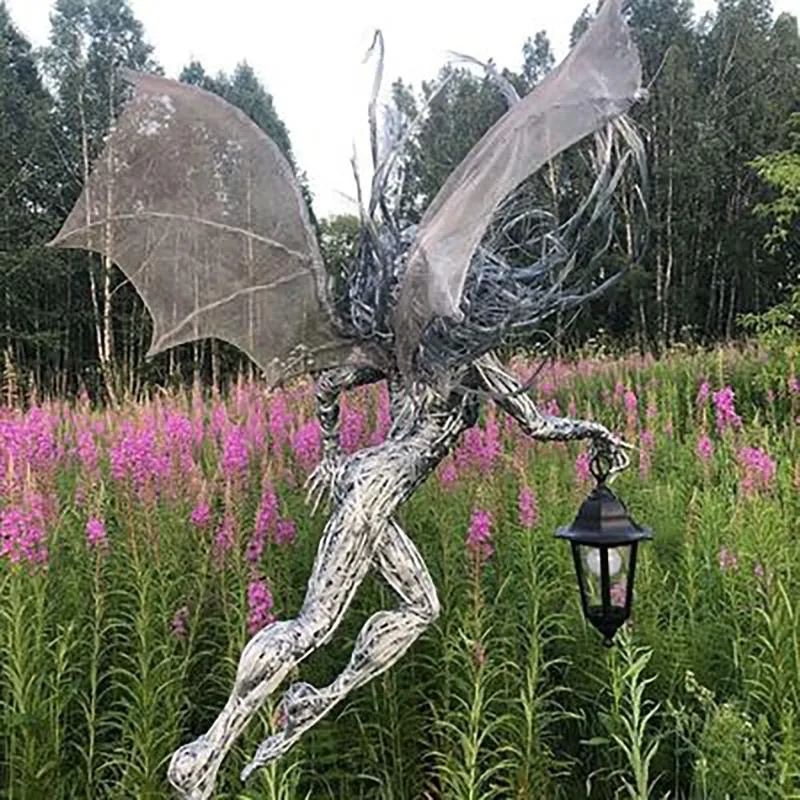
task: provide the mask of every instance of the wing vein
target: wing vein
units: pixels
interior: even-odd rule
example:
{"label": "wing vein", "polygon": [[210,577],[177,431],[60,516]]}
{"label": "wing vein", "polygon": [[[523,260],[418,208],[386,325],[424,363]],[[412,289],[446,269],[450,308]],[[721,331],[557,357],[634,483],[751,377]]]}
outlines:
{"label": "wing vein", "polygon": [[234,300],[238,297],[250,295],[260,291],[270,291],[283,285],[301,279],[307,279],[307,275],[293,273],[271,282],[242,288],[235,291],[224,297],[199,307],[184,317],[178,325],[160,335],[154,344],[151,351],[156,352],[161,349],[162,343],[175,337],[190,323],[200,315],[213,310]]}
{"label": "wing vein", "polygon": [[191,216],[166,212],[146,211],[145,212],[125,214],[116,214],[107,216],[102,219],[83,226],[67,233],[62,240],[66,240],[78,234],[84,234],[89,230],[112,222],[139,219],[147,217],[194,223],[245,236],[282,251],[296,258],[302,262],[310,263],[312,259],[311,255],[290,248],[273,239],[242,228],[211,220]]}

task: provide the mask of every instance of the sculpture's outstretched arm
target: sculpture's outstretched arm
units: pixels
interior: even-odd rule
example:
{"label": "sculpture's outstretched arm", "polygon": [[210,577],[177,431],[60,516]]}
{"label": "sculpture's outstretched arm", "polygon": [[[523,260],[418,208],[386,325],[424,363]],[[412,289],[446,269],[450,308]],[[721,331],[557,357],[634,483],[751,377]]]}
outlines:
{"label": "sculpture's outstretched arm", "polygon": [[534,439],[542,441],[566,441],[582,439],[591,439],[594,448],[603,451],[611,458],[614,473],[628,466],[628,459],[622,449],[630,447],[601,423],[594,421],[552,416],[541,413],[530,396],[522,390],[520,382],[502,363],[494,353],[489,353],[477,360],[474,365],[481,388],[492,394],[499,407],[516,419],[526,433]]}

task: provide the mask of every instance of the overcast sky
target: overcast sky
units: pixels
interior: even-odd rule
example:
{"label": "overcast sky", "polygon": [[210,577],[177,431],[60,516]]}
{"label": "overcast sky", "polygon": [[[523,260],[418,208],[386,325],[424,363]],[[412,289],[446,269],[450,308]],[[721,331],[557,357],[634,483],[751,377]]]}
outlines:
{"label": "overcast sky", "polygon": [[[155,57],[173,78],[191,58],[200,60],[208,72],[232,71],[238,61],[248,60],[273,96],[278,113],[287,124],[298,165],[308,173],[318,215],[353,209],[343,195],[352,195],[353,184],[349,162],[355,138],[359,138],[359,153],[364,153],[365,112],[372,72],[360,63],[376,27],[383,30],[386,43],[385,88],[399,75],[418,86],[420,81],[434,76],[448,58],[447,50],[467,53],[483,60],[492,57],[501,66],[520,68],[522,42],[541,28],[547,30],[559,60],[566,54],[570,28],[588,0],[479,0],[471,5],[461,0],[310,0],[277,3],[267,0],[129,0],[135,14],[143,24],[148,41],[155,47]],[[46,44],[52,0],[5,0],[14,21],[36,46]],[[800,11],[800,0],[773,0],[776,11]],[[698,14],[714,8],[714,0],[695,0]]]}

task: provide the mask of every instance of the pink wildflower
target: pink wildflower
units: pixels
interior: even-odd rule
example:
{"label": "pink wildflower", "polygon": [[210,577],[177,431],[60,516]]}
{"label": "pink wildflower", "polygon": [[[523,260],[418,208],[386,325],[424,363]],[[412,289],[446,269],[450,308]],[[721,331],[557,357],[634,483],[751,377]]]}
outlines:
{"label": "pink wildflower", "polygon": [[249,453],[244,428],[237,425],[231,425],[225,431],[223,437],[223,447],[222,466],[224,475],[229,478],[238,479],[243,477],[247,469],[249,461]]}
{"label": "pink wildflower", "polygon": [[582,451],[577,457],[575,463],[575,473],[576,481],[580,483],[589,479],[590,473],[590,468],[591,460],[588,451]]}
{"label": "pink wildflower", "polygon": [[213,553],[215,562],[220,565],[224,559],[225,555],[235,546],[235,529],[233,516],[227,511],[214,539]]}
{"label": "pink wildflower", "polygon": [[765,573],[763,566],[760,562],[756,562],[753,569],[753,573],[755,577],[760,579],[764,577]]}
{"label": "pink wildflower", "polygon": [[531,529],[536,525],[538,518],[538,511],[536,498],[534,492],[530,487],[523,485],[520,489],[518,500],[519,518],[519,522],[520,526],[527,529]]}
{"label": "pink wildflower", "polygon": [[624,399],[624,403],[625,409],[628,415],[633,415],[637,413],[638,407],[638,402],[636,394],[633,391],[629,390],[625,392]]}
{"label": "pink wildflower", "polygon": [[35,563],[43,563],[47,561],[48,552],[45,542],[45,535],[42,518],[29,508],[14,506],[8,506],[0,510],[0,558],[7,558],[13,563],[24,561]]}
{"label": "pink wildflower", "polygon": [[292,440],[292,446],[295,457],[302,468],[306,473],[310,472],[320,459],[321,445],[321,428],[318,420],[310,420],[303,424],[295,433]]}
{"label": "pink wildflower", "polygon": [[452,489],[458,478],[458,471],[454,461],[449,460],[443,464],[438,473],[439,480],[443,487],[447,489]]}
{"label": "pink wildflower", "polygon": [[490,540],[492,520],[489,512],[484,510],[477,509],[473,511],[466,541],[467,548],[475,558],[482,562],[487,561],[491,556],[494,550]]}
{"label": "pink wildflower", "polygon": [[273,597],[265,581],[261,579],[257,579],[250,582],[247,592],[248,606],[248,632],[252,635],[266,626],[274,622],[275,618],[271,612],[273,605]]}
{"label": "pink wildflower", "polygon": [[500,438],[500,429],[495,414],[490,413],[486,421],[482,437],[482,443],[479,455],[479,463],[482,474],[487,474],[491,471],[497,459],[502,454],[502,444]]}
{"label": "pink wildflower", "polygon": [[740,448],[737,453],[737,457],[742,473],[740,484],[742,490],[745,495],[750,494],[758,490],[767,490],[776,472],[776,463],[765,451],[759,448]]}
{"label": "pink wildflower", "polygon": [[92,476],[97,476],[98,472],[98,453],[94,438],[90,430],[80,430],[77,435],[77,454],[82,466],[87,473]]}
{"label": "pink wildflower", "polygon": [[107,546],[107,537],[104,522],[98,518],[92,516],[88,521],[86,527],[86,536],[87,542],[90,548],[103,547]]}
{"label": "pink wildflower", "polygon": [[274,394],[270,402],[269,409],[269,431],[273,444],[273,450],[280,450],[284,444],[288,441],[290,433],[291,417],[288,409],[285,392],[279,391]]}
{"label": "pink wildflower", "polygon": [[712,395],[715,408],[717,429],[721,434],[727,427],[737,428],[741,428],[742,420],[736,413],[734,405],[734,392],[731,386],[727,386]]}
{"label": "pink wildflower", "polygon": [[788,386],[790,394],[800,395],[800,380],[795,376],[791,376],[788,381]]}
{"label": "pink wildflower", "polygon": [[343,450],[347,453],[351,453],[358,449],[365,427],[366,420],[365,414],[349,402],[343,401],[341,405],[340,443]]}
{"label": "pink wildflower", "polygon": [[294,541],[296,537],[296,525],[294,521],[290,519],[281,519],[277,521],[274,537],[274,541],[278,546],[287,545],[291,545]]}
{"label": "pink wildflower", "polygon": [[247,410],[245,420],[243,424],[246,432],[246,437],[251,454],[262,453],[267,450],[268,445],[267,420],[267,413],[262,398],[257,395],[255,399],[251,399],[249,409]]}
{"label": "pink wildflower", "polygon": [[200,498],[191,513],[191,520],[194,525],[199,528],[205,527],[209,522],[211,518],[211,509],[206,499],[204,498]]}
{"label": "pink wildflower", "polygon": [[710,394],[710,386],[708,382],[704,381],[700,386],[696,398],[695,403],[697,407],[702,407],[707,401]]}
{"label": "pink wildflower", "polygon": [[700,437],[697,442],[695,451],[699,459],[705,464],[709,462],[713,456],[713,446],[711,441],[707,434],[703,433]]}
{"label": "pink wildflower", "polygon": [[260,560],[263,553],[267,534],[273,527],[277,520],[277,513],[278,499],[270,482],[265,482],[259,507],[256,515],[254,532],[249,541],[245,557],[252,563],[256,563]]}
{"label": "pink wildflower", "polygon": [[556,398],[551,398],[547,403],[544,408],[544,414],[550,416],[561,416],[561,410],[558,402]]}
{"label": "pink wildflower", "polygon": [[259,508],[257,512],[255,525],[256,533],[260,536],[265,536],[267,531],[273,526],[277,519],[278,498],[270,482],[265,482],[262,492]]}

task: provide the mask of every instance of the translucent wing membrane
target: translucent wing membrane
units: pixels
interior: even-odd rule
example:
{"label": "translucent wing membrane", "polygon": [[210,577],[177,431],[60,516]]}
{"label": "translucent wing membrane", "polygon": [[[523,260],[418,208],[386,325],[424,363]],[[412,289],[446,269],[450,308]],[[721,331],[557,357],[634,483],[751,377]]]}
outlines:
{"label": "translucent wing membrane", "polygon": [[641,92],[641,63],[622,13],[624,0],[606,0],[595,20],[565,60],[534,89],[495,123],[454,171],[426,210],[408,259],[408,264],[399,294],[395,327],[399,365],[408,379],[415,371],[414,358],[428,323],[438,316],[458,320],[464,316],[460,307],[470,263],[499,205],[520,183],[561,152],[626,112]]}
{"label": "translucent wing membrane", "polygon": [[155,76],[125,72],[124,77],[134,85],[134,92],[95,165],[88,183],[52,246],[89,249],[106,255],[123,270],[143,299],[153,318],[154,334],[148,356],[201,337],[214,336],[234,344],[255,361],[273,382],[301,372],[346,363],[370,363],[355,344],[337,330],[326,296],[325,272],[297,181],[279,148],[244,114],[219,97],[194,87]]}

